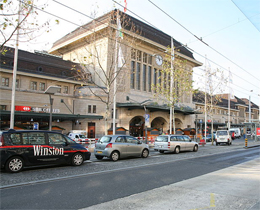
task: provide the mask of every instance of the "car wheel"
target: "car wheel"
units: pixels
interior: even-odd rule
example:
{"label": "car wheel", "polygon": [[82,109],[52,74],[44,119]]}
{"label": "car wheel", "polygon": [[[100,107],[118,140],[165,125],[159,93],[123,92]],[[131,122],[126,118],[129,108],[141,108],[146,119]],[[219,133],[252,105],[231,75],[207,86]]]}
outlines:
{"label": "car wheel", "polygon": [[194,152],[197,152],[198,150],[198,146],[196,144],[193,149]]}
{"label": "car wheel", "polygon": [[80,153],[75,153],[72,157],[72,165],[75,166],[79,166],[83,164],[84,160],[83,155]]}
{"label": "car wheel", "polygon": [[6,163],[5,167],[6,171],[15,173],[19,172],[23,169],[24,165],[24,162],[22,158],[20,157],[16,157],[18,156],[14,157],[13,157],[9,159]]}
{"label": "car wheel", "polygon": [[180,151],[180,147],[176,147],[174,151],[174,153],[178,154]]}
{"label": "car wheel", "polygon": [[149,151],[146,149],[145,148],[142,152],[141,157],[143,158],[147,158],[149,155]]}
{"label": "car wheel", "polygon": [[118,152],[116,151],[115,151],[111,153],[110,158],[112,161],[117,161],[118,160],[120,156]]}
{"label": "car wheel", "polygon": [[163,150],[159,150],[159,152],[163,154],[165,152]]}
{"label": "car wheel", "polygon": [[103,156],[95,155],[95,156],[98,160],[102,160],[103,158]]}

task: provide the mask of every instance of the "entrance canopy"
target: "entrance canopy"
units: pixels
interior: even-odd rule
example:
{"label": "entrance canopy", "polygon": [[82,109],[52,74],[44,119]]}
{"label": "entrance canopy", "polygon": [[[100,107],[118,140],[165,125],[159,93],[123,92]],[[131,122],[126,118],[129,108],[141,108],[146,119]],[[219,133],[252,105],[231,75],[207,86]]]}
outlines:
{"label": "entrance canopy", "polygon": [[[170,107],[167,105],[159,105],[154,103],[150,103],[145,105],[146,109],[147,109],[151,112],[162,111],[166,112],[170,112]],[[176,105],[175,104],[174,111],[176,113],[181,113],[185,115],[197,114],[198,112],[195,111],[195,110],[188,106],[184,106],[180,107]],[[143,108],[145,107],[138,103],[133,103],[130,102],[126,103],[117,103],[117,107],[122,108],[128,108],[128,110],[139,109],[145,109]]]}

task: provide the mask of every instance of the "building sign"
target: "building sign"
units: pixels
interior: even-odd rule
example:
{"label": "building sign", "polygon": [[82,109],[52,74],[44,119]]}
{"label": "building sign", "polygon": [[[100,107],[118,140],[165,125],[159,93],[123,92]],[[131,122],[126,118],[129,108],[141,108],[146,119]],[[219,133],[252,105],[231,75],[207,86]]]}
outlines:
{"label": "building sign", "polygon": [[31,107],[27,106],[15,106],[15,111],[23,111],[30,112],[31,111]]}
{"label": "building sign", "polygon": [[[39,112],[50,113],[50,108],[46,108],[36,107],[31,107],[31,111],[35,112]],[[53,108],[52,113],[60,113],[60,109],[54,109]]]}
{"label": "building sign", "polygon": [[256,132],[257,136],[260,136],[260,128],[256,128]]}
{"label": "building sign", "polygon": [[[50,108],[44,107],[45,108],[40,107],[36,107],[24,106],[15,106],[15,111],[20,111],[33,112],[37,112],[50,113]],[[60,109],[54,109],[53,108],[52,113],[60,113]]]}

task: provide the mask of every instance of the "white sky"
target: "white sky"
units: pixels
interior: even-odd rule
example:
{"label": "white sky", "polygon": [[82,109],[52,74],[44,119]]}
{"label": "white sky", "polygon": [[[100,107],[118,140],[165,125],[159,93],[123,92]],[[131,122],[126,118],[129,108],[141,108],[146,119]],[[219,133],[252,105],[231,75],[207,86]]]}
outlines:
{"label": "white sky", "polygon": [[[230,85],[235,96],[242,98],[248,98],[251,93],[251,100],[258,105],[260,104],[260,72],[260,34],[259,29],[253,25],[247,17],[251,17],[253,21],[260,20],[260,0],[233,0],[236,4],[229,0],[131,0],[127,0],[127,14],[136,17],[135,14],[139,16],[147,21],[157,28],[170,35],[193,50],[195,59],[205,64],[205,55],[208,59],[212,69],[221,68],[228,77],[228,68],[231,71],[233,84]],[[60,19],[60,25],[54,25],[50,33],[45,33],[32,42],[20,44],[20,49],[31,51],[38,50],[49,50],[54,42],[81,25],[90,21],[91,19],[83,15],[62,6],[51,0],[47,0],[49,5],[45,10],[51,13],[70,21],[76,24],[72,24]],[[115,8],[124,9],[110,0],[56,0],[90,17],[99,17]],[[204,66],[194,71],[195,86],[204,90],[204,79],[202,78]],[[38,18],[49,19],[58,19],[45,13],[40,13]],[[187,30],[198,37],[202,37],[203,41],[211,47],[209,47],[199,41],[192,35]],[[162,9],[168,16],[153,5],[154,4]],[[124,0],[117,0],[118,3],[124,5]],[[235,5],[239,5],[246,10],[242,11]],[[224,88],[228,93],[228,87]],[[179,22],[183,27],[178,24]],[[169,17],[171,16],[174,20]]]}

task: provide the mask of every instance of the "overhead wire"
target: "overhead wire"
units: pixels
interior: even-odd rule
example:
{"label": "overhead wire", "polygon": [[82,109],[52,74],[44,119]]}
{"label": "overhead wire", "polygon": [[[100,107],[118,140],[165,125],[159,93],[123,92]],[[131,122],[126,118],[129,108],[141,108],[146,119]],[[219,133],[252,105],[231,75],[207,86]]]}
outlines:
{"label": "overhead wire", "polygon": [[[71,21],[64,18],[60,17],[56,15],[41,9],[34,6],[33,6],[34,8],[46,13],[50,15],[65,21],[70,23],[79,27],[82,27],[82,25],[77,24]],[[55,2],[74,11],[83,15],[93,20],[95,20],[95,18],[93,18],[81,12],[70,7],[59,2],[55,0],[52,0]],[[183,46],[184,46],[203,57],[205,57],[201,55],[197,52],[191,49],[185,45],[181,43],[182,45]],[[140,18],[157,29],[158,30],[160,29],[158,29],[147,21],[139,16],[138,17]],[[210,62],[214,63],[224,69],[226,69],[222,67],[218,64],[213,61]],[[113,0],[111,1],[113,1],[121,6],[123,6],[117,2]],[[103,24],[105,23],[101,21],[97,21],[103,23]],[[135,13],[131,12],[132,13],[136,15]],[[258,88],[260,87],[254,86]],[[239,77],[242,79],[244,78]],[[148,1],[152,2],[149,0],[148,0]],[[129,8],[128,11],[130,11]],[[200,38],[199,41],[201,41]],[[113,40],[112,37],[111,39]],[[18,0],[20,1],[22,0]],[[246,82],[248,82],[247,80]]]}
{"label": "overhead wire", "polygon": [[221,53],[212,47],[208,44],[203,41],[201,41],[203,40],[197,37],[199,36],[197,36],[181,24],[177,21],[171,16],[158,6],[155,4],[150,0],[148,0],[148,1],[161,11],[173,20],[183,28],[189,33],[195,37],[200,41],[206,45],[211,49],[220,55],[225,58],[236,66],[240,68],[240,69],[244,71],[251,76],[260,82],[260,79],[257,78],[246,70],[237,64],[226,56]]}

